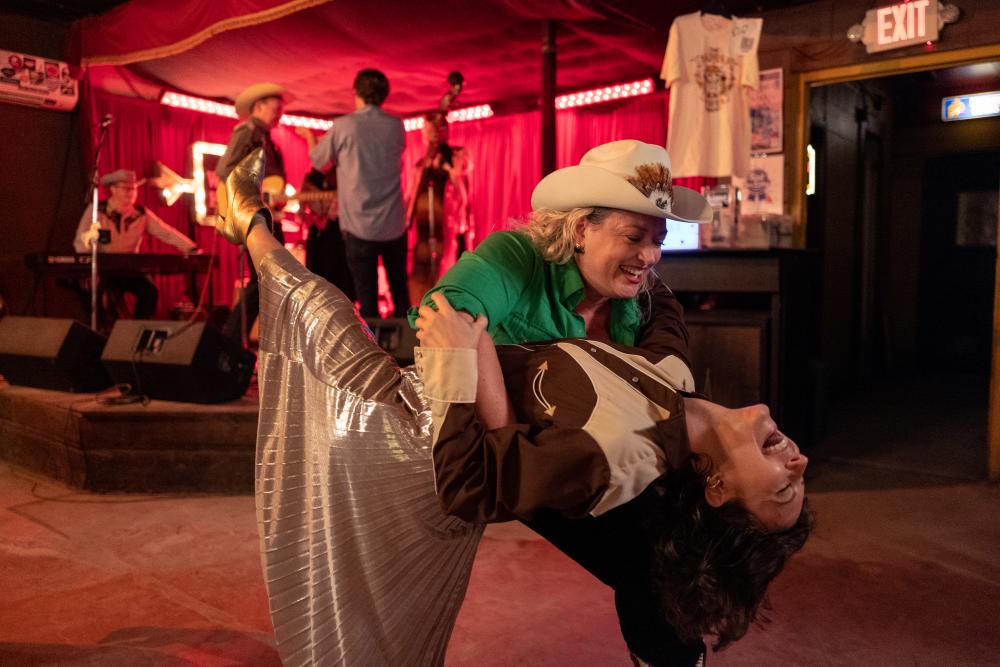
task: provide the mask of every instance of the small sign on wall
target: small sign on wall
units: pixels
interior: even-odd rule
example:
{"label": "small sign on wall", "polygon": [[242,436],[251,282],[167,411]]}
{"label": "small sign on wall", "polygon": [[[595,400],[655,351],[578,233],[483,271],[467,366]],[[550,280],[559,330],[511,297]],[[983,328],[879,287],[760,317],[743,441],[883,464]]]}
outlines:
{"label": "small sign on wall", "polygon": [[68,63],[11,51],[0,50],[0,101],[15,104],[55,110],[68,111],[75,107],[78,97],[77,81],[73,78]]}
{"label": "small sign on wall", "polygon": [[759,84],[757,90],[748,90],[751,122],[751,153],[781,153],[783,144],[783,88],[781,67],[761,71],[759,75]]}

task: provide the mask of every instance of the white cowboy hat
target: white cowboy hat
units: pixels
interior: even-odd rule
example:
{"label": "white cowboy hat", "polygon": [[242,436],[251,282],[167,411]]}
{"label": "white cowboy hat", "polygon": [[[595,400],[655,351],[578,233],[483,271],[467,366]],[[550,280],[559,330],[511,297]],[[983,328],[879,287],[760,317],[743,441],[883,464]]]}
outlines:
{"label": "white cowboy hat", "polygon": [[671,160],[665,148],[633,140],[621,140],[600,145],[588,151],[577,166],[565,167],[549,174],[534,189],[531,200],[532,210],[544,208],[565,211],[582,207],[602,207],[619,209],[671,220],[693,223],[709,223],[713,217],[713,210],[704,197],[689,188],[671,184]]}
{"label": "white cowboy hat", "polygon": [[278,84],[272,83],[258,83],[250,86],[243,90],[235,99],[234,104],[237,115],[240,119],[245,119],[250,113],[254,102],[263,98],[275,96],[287,99],[287,94],[284,88]]}

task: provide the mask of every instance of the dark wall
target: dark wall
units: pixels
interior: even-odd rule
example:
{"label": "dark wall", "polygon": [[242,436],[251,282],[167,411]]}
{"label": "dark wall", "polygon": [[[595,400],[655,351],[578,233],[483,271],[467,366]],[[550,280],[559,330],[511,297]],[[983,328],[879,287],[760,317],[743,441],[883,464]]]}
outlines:
{"label": "dark wall", "polygon": [[[83,209],[86,177],[81,154],[78,112],[61,112],[0,103],[0,126],[3,132],[3,158],[0,162],[0,209],[2,216],[3,241],[0,245],[0,295],[14,313],[25,313],[33,290],[32,275],[24,266],[24,254],[50,248],[55,251],[65,252],[70,250],[75,225]],[[64,26],[22,16],[0,12],[0,46],[5,49],[55,59],[64,59],[63,45],[66,31]],[[78,314],[75,304],[58,290],[49,289],[50,314]],[[41,307],[42,289],[37,303]]]}
{"label": "dark wall", "polygon": [[[939,187],[926,182],[929,162],[950,156],[981,154],[1000,151],[1000,117],[946,123],[938,122],[897,127],[892,158],[894,166],[891,183],[891,206],[889,222],[893,245],[892,261],[890,265],[890,290],[897,296],[890,304],[891,339],[899,361],[904,363],[915,358],[918,352],[918,320],[920,308],[921,253],[930,249],[921,247],[923,234],[921,228],[925,221],[924,210],[928,205],[928,187]],[[964,295],[958,292],[953,298],[962,299]],[[955,314],[942,313],[944,319]]]}
{"label": "dark wall", "polygon": [[817,305],[822,311],[822,353],[834,389],[847,386],[866,370],[860,366],[872,363],[868,356],[871,331],[878,328],[880,299],[876,298],[877,278],[883,248],[884,226],[879,224],[879,206],[862,206],[863,201],[878,201],[885,188],[880,186],[881,176],[892,167],[883,160],[884,146],[891,142],[890,100],[886,91],[877,81],[818,87],[812,90],[810,112],[811,140],[817,150],[817,193],[809,198],[809,246],[820,249],[823,263],[822,296]]}

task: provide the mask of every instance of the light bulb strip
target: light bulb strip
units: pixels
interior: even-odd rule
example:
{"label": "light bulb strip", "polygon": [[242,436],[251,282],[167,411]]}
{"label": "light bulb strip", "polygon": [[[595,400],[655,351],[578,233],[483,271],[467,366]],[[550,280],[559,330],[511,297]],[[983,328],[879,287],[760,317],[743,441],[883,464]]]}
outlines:
{"label": "light bulb strip", "polygon": [[557,109],[566,109],[633,97],[652,93],[654,89],[653,78],[646,79],[596,88],[557,96],[555,103]]}
{"label": "light bulb strip", "polygon": [[[161,97],[160,103],[167,106],[232,118],[237,118],[237,114],[234,106],[220,103],[214,101],[173,92],[165,92]],[[306,116],[284,114],[280,120],[281,124],[296,127],[300,126],[316,130],[325,131],[332,127],[332,120]]]}
{"label": "light bulb strip", "polygon": [[[476,105],[478,106],[467,107],[450,111],[447,116],[447,122],[453,123],[484,119],[494,115],[492,107],[488,104]],[[407,132],[421,129],[424,124],[424,120],[423,116],[416,116],[404,119],[404,128]]]}

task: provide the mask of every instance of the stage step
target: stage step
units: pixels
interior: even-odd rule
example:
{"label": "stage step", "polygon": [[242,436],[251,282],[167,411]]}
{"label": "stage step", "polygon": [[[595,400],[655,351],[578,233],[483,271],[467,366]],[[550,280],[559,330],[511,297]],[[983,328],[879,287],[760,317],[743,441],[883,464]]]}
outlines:
{"label": "stage step", "polygon": [[0,458],[77,487],[94,491],[252,493],[258,409],[257,397],[247,397],[226,403],[209,405],[153,400],[147,404],[107,405],[98,403],[94,394],[79,394],[17,386],[0,382]]}

